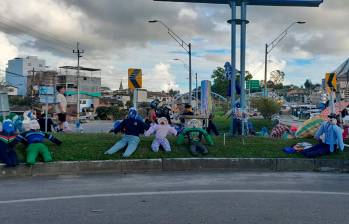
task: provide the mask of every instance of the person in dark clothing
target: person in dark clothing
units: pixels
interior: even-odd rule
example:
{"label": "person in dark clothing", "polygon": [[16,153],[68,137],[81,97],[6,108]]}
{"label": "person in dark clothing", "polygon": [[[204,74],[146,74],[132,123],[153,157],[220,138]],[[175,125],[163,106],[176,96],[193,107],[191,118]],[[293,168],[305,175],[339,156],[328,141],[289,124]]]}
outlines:
{"label": "person in dark clothing", "polygon": [[106,155],[111,155],[119,151],[125,147],[127,146],[126,150],[123,154],[124,159],[125,158],[131,156],[136,150],[140,141],[139,135],[144,133],[145,131],[149,129],[149,125],[148,125],[141,120],[137,118],[137,111],[133,108],[132,107],[129,111],[128,118],[122,121],[114,130],[115,134],[121,131],[123,131],[125,135],[124,135],[122,139],[115,144],[115,145],[105,152]]}
{"label": "person in dark clothing", "polygon": [[209,115],[208,124],[207,131],[210,135],[212,131],[217,137],[219,134],[219,133],[216,126],[213,122],[214,116],[215,115],[211,114]]}
{"label": "person in dark clothing", "polygon": [[48,117],[47,122],[47,131],[45,129],[45,114],[41,114],[39,117],[38,122],[40,126],[40,131],[45,132],[45,131],[47,132],[52,132],[52,127],[55,127],[56,126],[52,120],[52,119]]}
{"label": "person in dark clothing", "polygon": [[186,106],[185,104],[185,109],[183,114],[181,115],[194,115],[193,110],[191,105],[187,104]]}

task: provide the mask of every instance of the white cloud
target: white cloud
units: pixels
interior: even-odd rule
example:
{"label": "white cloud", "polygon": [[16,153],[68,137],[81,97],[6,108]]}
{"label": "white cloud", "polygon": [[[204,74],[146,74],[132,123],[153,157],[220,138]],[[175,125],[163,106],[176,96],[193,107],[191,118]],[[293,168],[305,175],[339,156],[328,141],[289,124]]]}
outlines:
{"label": "white cloud", "polygon": [[168,64],[162,63],[160,63],[155,65],[150,74],[145,74],[143,75],[144,81],[144,85],[142,86],[148,89],[159,91],[164,90],[169,90],[170,88],[177,89],[178,89],[178,85],[176,84],[176,80],[173,74],[171,74],[170,70],[171,66]]}
{"label": "white cloud", "polygon": [[0,32],[0,68],[1,70],[5,70],[8,60],[13,58],[17,56],[18,52],[17,48],[10,43],[7,37],[4,33]]}
{"label": "white cloud", "polygon": [[198,15],[197,12],[196,12],[192,9],[188,8],[184,8],[180,10],[178,14],[179,19],[189,19],[193,20],[197,19]]}

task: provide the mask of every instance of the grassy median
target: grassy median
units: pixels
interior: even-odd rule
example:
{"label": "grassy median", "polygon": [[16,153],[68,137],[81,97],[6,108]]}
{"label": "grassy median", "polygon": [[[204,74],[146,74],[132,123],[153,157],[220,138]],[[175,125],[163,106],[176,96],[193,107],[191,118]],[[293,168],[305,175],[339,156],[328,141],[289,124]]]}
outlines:
{"label": "grassy median", "polygon": [[[209,147],[209,155],[206,157],[233,158],[302,158],[302,155],[288,155],[282,152],[282,148],[305,140],[282,140],[259,137],[249,137],[245,138],[237,137],[226,137],[226,144],[224,145],[222,136],[214,137],[215,145]],[[62,145],[58,147],[50,143],[47,143],[51,150],[56,161],[75,161],[121,159],[122,152],[119,152],[111,156],[104,155],[104,151],[111,147],[115,142],[121,138],[121,135],[106,134],[55,134],[56,137],[63,141]],[[161,152],[157,153],[151,152],[150,148],[153,137],[142,137],[141,143],[138,149],[131,159],[169,158],[181,158],[192,157],[188,152],[186,146],[179,146],[175,145],[175,138],[170,138],[173,152],[169,153]],[[335,153],[329,156],[322,157],[322,159],[349,159],[349,149],[341,153]],[[22,160],[24,159],[25,151],[23,145],[18,145],[17,150],[19,155]],[[315,142],[311,139],[305,141]]]}

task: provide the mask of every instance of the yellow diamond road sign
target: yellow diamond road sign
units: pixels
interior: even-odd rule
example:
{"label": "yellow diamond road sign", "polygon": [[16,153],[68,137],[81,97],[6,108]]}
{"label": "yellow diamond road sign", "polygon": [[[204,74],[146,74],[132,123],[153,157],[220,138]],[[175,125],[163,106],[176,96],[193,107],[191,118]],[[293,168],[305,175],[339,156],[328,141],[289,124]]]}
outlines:
{"label": "yellow diamond road sign", "polygon": [[137,69],[132,68],[128,69],[128,87],[129,89],[142,88],[142,71],[141,69]]}
{"label": "yellow diamond road sign", "polygon": [[326,76],[325,82],[327,90],[329,93],[332,92],[336,92],[337,86],[337,84],[336,73],[327,73]]}

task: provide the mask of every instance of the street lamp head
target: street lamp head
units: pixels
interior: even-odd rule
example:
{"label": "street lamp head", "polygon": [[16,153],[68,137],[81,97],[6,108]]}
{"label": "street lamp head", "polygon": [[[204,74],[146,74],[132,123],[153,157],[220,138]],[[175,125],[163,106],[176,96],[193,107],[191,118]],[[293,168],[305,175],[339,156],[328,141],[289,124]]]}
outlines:
{"label": "street lamp head", "polygon": [[155,23],[159,21],[157,20],[150,20],[147,22],[151,23]]}
{"label": "street lamp head", "polygon": [[297,21],[298,24],[305,24],[307,22],[303,21]]}

